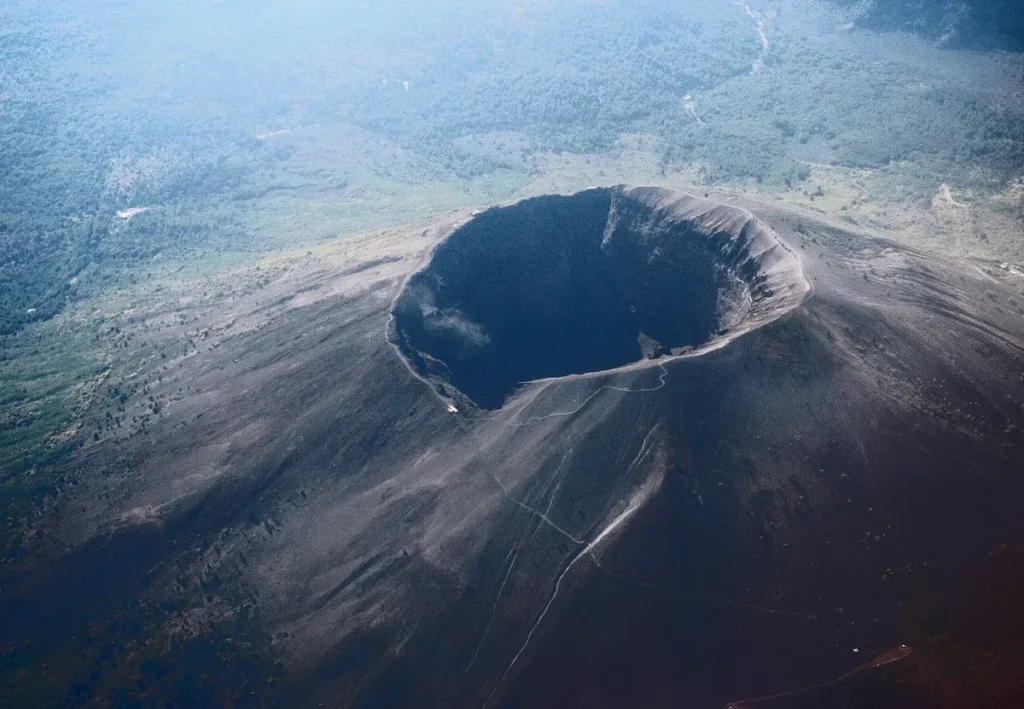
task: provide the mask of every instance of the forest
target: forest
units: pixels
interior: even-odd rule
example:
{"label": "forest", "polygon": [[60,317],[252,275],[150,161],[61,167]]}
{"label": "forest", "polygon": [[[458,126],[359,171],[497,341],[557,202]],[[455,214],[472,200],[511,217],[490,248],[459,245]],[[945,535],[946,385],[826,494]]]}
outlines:
{"label": "forest", "polygon": [[[462,180],[507,169],[499,157],[461,151],[454,146],[462,136],[512,131],[528,136],[530,151],[595,153],[611,149],[621,133],[646,132],[662,138],[666,169],[699,163],[709,183],[765,182],[790,186],[808,174],[799,157],[805,146],[818,146],[816,157],[841,164],[876,167],[911,160],[924,171],[964,181],[1002,183],[1023,163],[1021,102],[993,102],[986,92],[961,82],[937,82],[923,90],[910,90],[905,66],[833,55],[805,38],[775,33],[765,72],[752,77],[751,66],[762,50],[753,19],[730,3],[696,0],[673,10],[646,1],[593,7],[568,2],[483,9],[466,2],[451,3],[444,13],[417,14],[417,6],[389,1],[360,13],[313,1],[290,13],[282,3],[266,2],[253,14],[197,2],[175,4],[100,2],[87,8],[51,2],[15,4],[6,10],[0,35],[0,117],[0,336],[59,312],[67,301],[119,281],[126,266],[204,249],[260,250],[262,240],[240,214],[263,194],[296,188],[281,181],[289,150],[257,136],[297,126],[341,121],[383,137],[416,157],[416,171],[388,179]],[[860,12],[863,25],[895,25],[895,4],[878,4]],[[975,8],[967,18],[983,25],[989,11]],[[683,97],[700,94],[692,118]]]}
{"label": "forest", "polygon": [[911,32],[941,42],[945,47],[984,50],[1024,51],[1024,5],[1014,0],[933,0],[925,2],[918,0],[872,0],[868,2],[861,0],[837,0],[841,5],[855,7],[859,10],[858,26],[873,30]]}

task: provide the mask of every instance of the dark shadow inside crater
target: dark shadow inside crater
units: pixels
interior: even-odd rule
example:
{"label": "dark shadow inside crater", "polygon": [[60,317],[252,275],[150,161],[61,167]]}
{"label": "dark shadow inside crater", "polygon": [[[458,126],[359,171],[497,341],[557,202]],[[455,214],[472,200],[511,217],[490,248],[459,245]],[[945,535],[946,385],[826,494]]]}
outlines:
{"label": "dark shadow inside crater", "polygon": [[757,268],[736,246],[736,235],[727,229],[716,231],[659,207],[649,191],[639,195],[616,188],[590,190],[570,196],[546,196],[482,213],[455,231],[436,249],[428,267],[412,276],[395,305],[393,338],[414,367],[448,396],[460,392],[479,408],[496,409],[519,384],[531,380],[607,370],[700,346],[744,319],[756,294]]}

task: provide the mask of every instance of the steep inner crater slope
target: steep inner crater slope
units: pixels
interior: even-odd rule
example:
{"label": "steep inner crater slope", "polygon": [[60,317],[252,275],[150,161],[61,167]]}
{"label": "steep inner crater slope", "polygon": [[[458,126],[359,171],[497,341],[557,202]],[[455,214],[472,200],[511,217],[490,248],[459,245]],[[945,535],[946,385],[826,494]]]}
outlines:
{"label": "steep inner crater slope", "polygon": [[772,319],[798,304],[809,288],[798,258],[768,227],[743,210],[657,188],[610,188],[589,190],[569,196],[544,196],[482,213],[458,229],[436,248],[428,265],[410,278],[394,306],[391,337],[411,365],[444,395],[481,408],[495,409],[521,382],[603,371],[669,356],[682,356],[724,343],[728,338]]}

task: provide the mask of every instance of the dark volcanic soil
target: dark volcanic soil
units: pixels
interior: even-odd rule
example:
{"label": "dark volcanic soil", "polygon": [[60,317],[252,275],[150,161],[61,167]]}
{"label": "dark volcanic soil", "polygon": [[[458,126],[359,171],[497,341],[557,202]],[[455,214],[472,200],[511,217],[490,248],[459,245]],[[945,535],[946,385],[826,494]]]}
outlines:
{"label": "dark volcanic soil", "polygon": [[[46,675],[49,694],[79,704],[114,683],[154,705],[190,686],[208,702],[316,707],[680,707],[855,705],[936,707],[924,677],[943,677],[942,690],[965,706],[998,705],[971,683],[980,657],[1020,658],[1020,642],[964,636],[994,604],[973,585],[990,562],[1024,541],[1020,512],[1024,503],[1024,316],[1013,277],[948,263],[810,216],[752,203],[746,211],[658,190],[599,190],[487,212],[465,225],[381,242],[370,270],[310,269],[302,296],[278,308],[268,325],[221,340],[167,371],[159,386],[181,393],[146,433],[115,445],[100,441],[73,461],[81,482],[53,512],[51,552],[4,587],[0,647],[34,647],[17,668]],[[719,299],[734,288],[751,292],[750,308],[723,326]],[[915,650],[899,662],[848,673],[905,642]],[[82,643],[105,649],[83,666]],[[740,702],[806,688],[782,701]],[[962,624],[935,609],[964,608]],[[193,648],[184,657],[150,648]]]}

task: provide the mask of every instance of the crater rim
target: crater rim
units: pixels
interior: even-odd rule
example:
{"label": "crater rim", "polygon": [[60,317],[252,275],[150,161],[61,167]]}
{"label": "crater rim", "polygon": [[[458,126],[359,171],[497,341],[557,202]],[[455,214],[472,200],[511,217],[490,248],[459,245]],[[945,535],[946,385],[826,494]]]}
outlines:
{"label": "crater rim", "polygon": [[[419,267],[407,275],[390,306],[386,338],[412,374],[429,386],[453,413],[463,409],[500,410],[530,385],[595,378],[659,367],[677,360],[696,358],[721,349],[740,337],[774,321],[798,307],[814,292],[799,255],[770,226],[746,209],[713,199],[663,187],[619,185],[615,187],[596,187],[569,194],[546,194],[473,212],[469,219],[457,224],[433,246]],[[709,334],[705,341],[608,367],[525,378],[506,388],[496,405],[484,405],[438,372],[418,365],[417,359],[433,359],[429,353],[412,348],[416,354],[409,356],[397,313],[414,282],[430,272],[440,251],[448,247],[470,227],[489,215],[512,212],[544,200],[569,201],[600,193],[608,194],[612,201],[611,215],[618,199],[643,207],[656,222],[690,230],[709,241],[717,239],[732,250],[733,263],[713,261],[733,276],[743,266],[747,277],[739,279],[752,295],[749,306],[738,320]]]}

